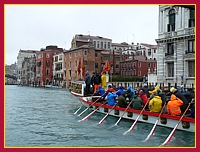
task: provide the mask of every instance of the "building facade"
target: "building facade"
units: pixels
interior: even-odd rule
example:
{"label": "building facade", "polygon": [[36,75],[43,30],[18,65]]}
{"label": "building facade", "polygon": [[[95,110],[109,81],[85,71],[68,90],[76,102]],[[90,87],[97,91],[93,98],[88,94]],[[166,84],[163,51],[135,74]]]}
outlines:
{"label": "building facade", "polygon": [[53,55],[53,84],[57,86],[60,86],[65,87],[66,85],[66,70],[65,61],[64,52],[63,52]]}
{"label": "building facade", "polygon": [[[32,58],[36,57],[36,53],[39,51],[35,50],[19,50],[17,58],[17,83],[20,84],[22,83],[22,77],[24,77],[24,72],[22,70],[23,67],[22,66],[25,59],[26,58],[26,59],[25,63],[28,59],[27,58]],[[35,63],[30,63],[33,64]],[[34,61],[33,59],[32,61]],[[23,82],[24,84],[24,81]]]}
{"label": "building facade", "polygon": [[137,46],[136,47],[136,55],[139,55],[147,57],[147,59],[156,60],[157,60],[157,45],[154,45],[145,43],[141,43]]}
{"label": "building facade", "polygon": [[48,46],[44,49],[41,49],[41,51],[37,52],[36,59],[36,73],[37,85],[39,86],[43,86],[53,84],[53,55],[57,54],[55,53],[59,53],[63,52],[63,49],[56,46]]}
{"label": "building facade", "polygon": [[173,6],[163,5],[159,7],[159,31],[158,38],[156,40],[158,47],[157,61],[158,61],[157,79],[158,83],[165,83],[165,85],[170,84],[184,85],[191,88],[191,85],[194,85],[195,79],[195,7],[179,6],[171,5]]}
{"label": "building facade", "polygon": [[141,77],[141,78],[145,76],[146,78],[148,74],[148,73],[153,72],[155,72],[157,68],[157,61],[155,60],[145,58],[147,57],[141,56],[130,56],[128,60],[127,58],[125,61],[120,62],[120,72],[122,73],[120,73],[122,77],[132,76]]}
{"label": "building facade", "polygon": [[[94,36],[78,34],[76,35],[75,35],[71,42],[71,46],[70,50],[67,50],[63,53],[65,54],[66,70],[66,76],[67,86],[69,85],[71,81],[75,81],[84,80],[85,78],[85,73],[87,70],[91,76],[93,72],[100,73],[101,73],[103,66],[108,58],[110,58],[111,47],[112,41],[111,39],[105,38],[98,36]],[[107,52],[105,53],[107,54],[102,56],[102,52]]]}
{"label": "building facade", "polygon": [[84,45],[88,45],[92,46],[96,49],[107,50],[111,50],[111,48],[112,40],[108,38],[106,38],[99,36],[93,36],[89,35],[77,34],[77,36],[76,34],[72,40],[71,45],[71,49],[74,49],[80,47]]}
{"label": "building facade", "polygon": [[32,56],[34,57],[25,57],[22,63],[21,74],[21,84],[24,85],[34,85],[36,80],[36,56]]}

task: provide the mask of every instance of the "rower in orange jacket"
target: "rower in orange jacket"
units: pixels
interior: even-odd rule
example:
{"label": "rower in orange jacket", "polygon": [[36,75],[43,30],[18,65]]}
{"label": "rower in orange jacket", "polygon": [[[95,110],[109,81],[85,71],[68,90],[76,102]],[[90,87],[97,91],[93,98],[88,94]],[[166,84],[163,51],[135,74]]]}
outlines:
{"label": "rower in orange jacket", "polygon": [[180,115],[181,113],[180,106],[183,105],[183,101],[178,98],[173,94],[172,94],[170,98],[170,100],[167,104],[167,108],[168,114],[173,115]]}

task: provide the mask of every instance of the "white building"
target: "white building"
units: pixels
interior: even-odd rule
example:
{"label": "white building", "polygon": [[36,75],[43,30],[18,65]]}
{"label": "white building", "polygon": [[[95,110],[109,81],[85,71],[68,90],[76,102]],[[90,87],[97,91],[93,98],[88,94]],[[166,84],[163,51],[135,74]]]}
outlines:
{"label": "white building", "polygon": [[24,62],[25,58],[32,58],[36,56],[36,52],[39,52],[35,50],[19,50],[17,58],[17,81],[19,85],[21,82],[22,77],[23,73],[22,68],[22,63]]}
{"label": "white building", "polygon": [[139,43],[135,46],[136,48],[136,55],[141,55],[147,57],[147,59],[157,60],[157,45],[155,45],[144,43],[140,43],[139,45]]}
{"label": "white building", "polygon": [[159,29],[158,38],[156,41],[158,45],[157,63],[157,79],[158,83],[165,83],[165,86],[169,84],[178,86],[185,85],[185,87],[193,87],[195,84],[195,5],[160,5],[159,8]]}
{"label": "white building", "polygon": [[134,43],[130,44],[132,45],[128,45],[128,47],[122,50],[122,54],[125,55],[129,55],[144,56],[148,59],[157,60],[157,45],[150,44],[144,43],[137,43],[135,46]]}
{"label": "white building", "polygon": [[111,51],[114,52],[112,51],[124,54],[132,54],[130,53],[134,51],[135,52],[133,49],[133,46],[125,42],[121,43],[112,43],[112,47]]}
{"label": "white building", "polygon": [[65,59],[63,51],[62,53],[56,54],[53,56],[53,84],[56,85],[64,87],[66,86],[66,72]]}

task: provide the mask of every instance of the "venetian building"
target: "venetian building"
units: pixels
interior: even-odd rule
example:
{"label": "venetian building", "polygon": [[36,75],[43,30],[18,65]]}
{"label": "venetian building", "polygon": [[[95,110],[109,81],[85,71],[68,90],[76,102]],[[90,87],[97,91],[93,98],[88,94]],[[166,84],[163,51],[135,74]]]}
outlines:
{"label": "venetian building", "polygon": [[70,49],[65,51],[64,53],[66,65],[66,83],[67,87],[69,85],[71,81],[77,81],[84,80],[85,78],[85,73],[87,70],[91,76],[93,72],[95,72],[100,73],[105,62],[101,52],[106,52],[110,54],[110,53],[112,41],[113,40],[99,36],[95,36],[79,34],[76,34],[73,38],[71,42],[71,47]]}
{"label": "venetian building", "polygon": [[165,83],[165,85],[169,85],[169,84],[177,86],[185,85],[183,86],[188,87],[193,87],[195,80],[195,5],[159,5],[159,21],[158,38],[156,41],[158,46],[157,57],[157,79],[158,83]]}
{"label": "venetian building", "polygon": [[53,45],[49,45],[51,46],[46,46],[46,48],[45,49],[41,49],[36,55],[36,77],[37,81],[36,82],[38,86],[43,86],[53,84],[53,55],[63,52],[63,49]]}
{"label": "venetian building", "polygon": [[[25,83],[24,78],[21,77],[24,77],[26,71],[22,70],[25,68],[22,66],[25,66],[25,62],[29,61],[28,60],[27,58],[33,58],[29,60],[32,62],[32,61],[34,62],[29,64],[33,65],[35,64],[34,61],[35,63],[34,57],[35,59],[36,53],[39,51],[35,50],[19,50],[17,58],[17,83],[20,84]],[[24,61],[25,59],[26,57],[26,61]],[[23,83],[22,81],[23,78]]]}
{"label": "venetian building", "polygon": [[66,70],[65,63],[64,52],[60,52],[62,53],[58,53],[54,55],[53,56],[53,84],[59,86],[65,87],[66,85]]}

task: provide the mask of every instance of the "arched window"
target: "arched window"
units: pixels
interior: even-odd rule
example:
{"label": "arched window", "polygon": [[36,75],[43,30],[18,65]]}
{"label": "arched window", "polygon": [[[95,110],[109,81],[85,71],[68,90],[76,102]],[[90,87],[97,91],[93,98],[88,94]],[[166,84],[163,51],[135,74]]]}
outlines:
{"label": "arched window", "polygon": [[172,8],[169,12],[169,21],[168,28],[168,32],[173,31],[175,31],[175,10],[173,9]]}

